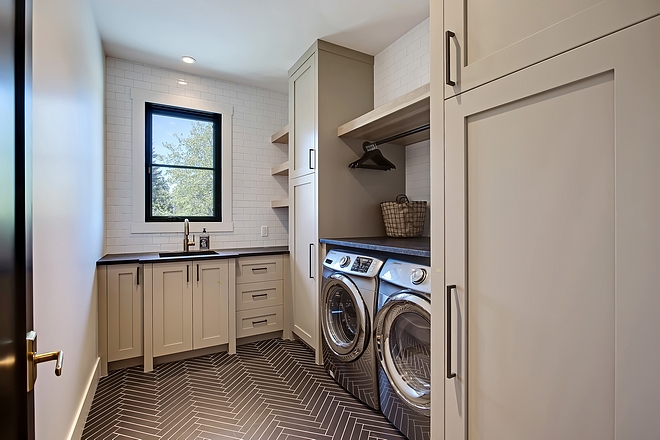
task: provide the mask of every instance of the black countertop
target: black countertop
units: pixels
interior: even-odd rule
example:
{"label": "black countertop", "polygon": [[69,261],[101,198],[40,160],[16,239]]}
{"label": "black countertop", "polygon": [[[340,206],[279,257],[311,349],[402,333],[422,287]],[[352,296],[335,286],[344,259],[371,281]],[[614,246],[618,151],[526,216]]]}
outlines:
{"label": "black countertop", "polygon": [[324,238],[320,239],[320,243],[325,243],[330,245],[369,250],[387,253],[430,258],[430,237],[393,238],[391,237],[356,237],[352,238],[332,238],[334,239]]}
{"label": "black countertop", "polygon": [[97,261],[96,266],[119,264],[138,263],[138,264],[170,262],[177,261],[202,260],[220,259],[281,254],[289,254],[288,246],[278,246],[276,247],[244,248],[232,249],[224,249],[214,250],[218,253],[211,255],[199,255],[194,251],[190,251],[189,255],[172,257],[160,257],[158,252],[140,253],[107,254]]}

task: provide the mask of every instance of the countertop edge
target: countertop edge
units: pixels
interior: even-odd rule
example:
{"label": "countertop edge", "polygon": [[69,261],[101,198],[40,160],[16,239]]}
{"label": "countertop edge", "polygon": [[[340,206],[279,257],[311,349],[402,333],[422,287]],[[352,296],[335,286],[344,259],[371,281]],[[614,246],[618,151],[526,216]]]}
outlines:
{"label": "countertop edge", "polygon": [[157,252],[134,253],[118,254],[107,254],[95,262],[97,267],[122,264],[138,264],[161,263],[188,261],[198,260],[196,261],[234,258],[284,254],[290,254],[287,246],[264,248],[221,249],[215,250],[219,254],[211,255],[194,255],[194,251],[191,255],[172,257],[159,257]]}
{"label": "countertop edge", "polygon": [[[430,258],[431,254],[430,250],[419,249],[373,243],[368,243],[362,242],[360,238],[356,238],[353,240],[349,239],[336,239],[320,238],[320,242],[332,245],[349,247],[359,249],[371,250],[383,252],[387,252],[397,254]],[[376,237],[370,238],[371,240],[376,239]]]}

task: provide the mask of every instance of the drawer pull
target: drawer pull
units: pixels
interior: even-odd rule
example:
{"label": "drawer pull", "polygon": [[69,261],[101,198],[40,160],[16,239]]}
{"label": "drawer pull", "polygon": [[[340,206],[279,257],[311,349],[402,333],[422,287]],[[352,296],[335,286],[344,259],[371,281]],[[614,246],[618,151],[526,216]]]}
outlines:
{"label": "drawer pull", "polygon": [[252,321],[253,326],[255,326],[259,324],[267,324],[268,322],[267,318],[259,321]]}
{"label": "drawer pull", "polygon": [[263,273],[268,271],[267,267],[262,267],[260,268],[252,268],[252,272],[255,273]]}
{"label": "drawer pull", "polygon": [[267,297],[268,295],[267,293],[264,293],[260,294],[252,294],[252,298],[254,299],[262,297]]}

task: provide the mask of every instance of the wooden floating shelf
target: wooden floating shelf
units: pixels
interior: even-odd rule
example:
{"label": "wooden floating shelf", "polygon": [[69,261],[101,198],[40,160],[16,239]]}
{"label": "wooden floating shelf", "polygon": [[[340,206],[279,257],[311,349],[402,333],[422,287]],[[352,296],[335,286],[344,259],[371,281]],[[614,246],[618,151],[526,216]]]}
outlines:
{"label": "wooden floating shelf", "polygon": [[[427,84],[406,94],[357,118],[342,125],[338,129],[338,136],[375,142],[430,123],[430,84]],[[408,145],[430,139],[430,130],[426,130],[391,142],[393,144]]]}
{"label": "wooden floating shelf", "polygon": [[271,136],[271,143],[273,143],[288,144],[289,136],[289,125],[287,124],[286,126]]}
{"label": "wooden floating shelf", "polygon": [[275,200],[271,201],[271,207],[274,208],[288,208],[289,206],[289,198],[284,198],[286,199]]}
{"label": "wooden floating shelf", "polygon": [[276,166],[275,166],[271,168],[271,175],[288,175],[289,173],[289,161],[288,161]]}

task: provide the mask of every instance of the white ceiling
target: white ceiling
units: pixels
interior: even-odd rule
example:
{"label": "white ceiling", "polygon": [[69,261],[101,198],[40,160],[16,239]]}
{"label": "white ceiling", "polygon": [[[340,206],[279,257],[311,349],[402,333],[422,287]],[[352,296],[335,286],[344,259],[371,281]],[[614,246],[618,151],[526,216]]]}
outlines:
{"label": "white ceiling", "polygon": [[[287,71],[317,38],[373,55],[378,53],[429,16],[429,0],[91,0],[106,55],[119,58],[200,75],[261,87],[287,93]],[[192,65],[184,64],[179,58],[184,55],[193,56],[198,62]]]}

